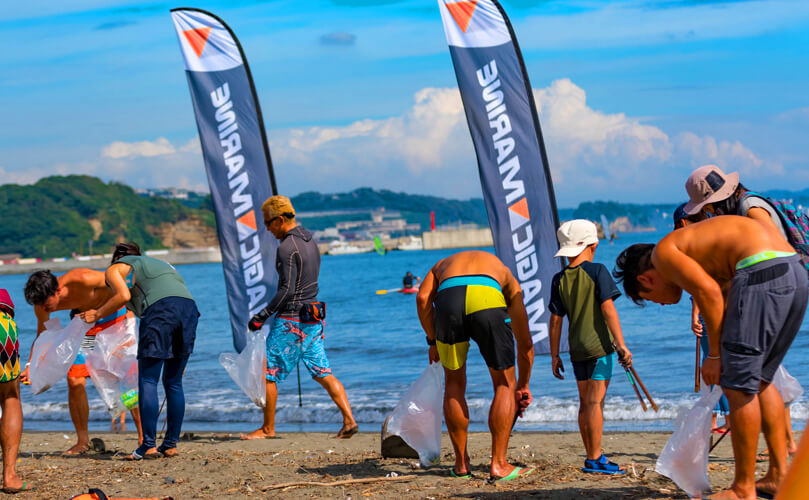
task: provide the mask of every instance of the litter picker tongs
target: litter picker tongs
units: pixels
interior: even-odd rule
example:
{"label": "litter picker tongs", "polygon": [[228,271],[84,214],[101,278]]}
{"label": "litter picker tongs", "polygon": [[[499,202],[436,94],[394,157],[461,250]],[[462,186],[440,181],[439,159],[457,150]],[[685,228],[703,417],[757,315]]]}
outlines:
{"label": "litter picker tongs", "polygon": [[647,407],[638,387],[639,385],[649,402],[654,411],[657,412],[658,408],[651,395],[639,377],[633,365],[626,369],[626,373],[629,380],[632,385],[644,412],[647,411]]}

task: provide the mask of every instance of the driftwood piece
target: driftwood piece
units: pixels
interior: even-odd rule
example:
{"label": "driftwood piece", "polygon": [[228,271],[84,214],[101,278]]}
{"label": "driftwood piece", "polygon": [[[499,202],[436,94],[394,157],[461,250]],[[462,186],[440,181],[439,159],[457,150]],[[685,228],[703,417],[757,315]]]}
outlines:
{"label": "driftwood piece", "polygon": [[329,482],[320,482],[306,481],[282,483],[269,486],[262,489],[265,491],[276,489],[281,489],[297,487],[314,486],[319,486],[328,487],[377,482],[388,481],[400,481],[413,479],[417,476],[410,475],[408,476],[382,477],[355,479],[344,480]]}

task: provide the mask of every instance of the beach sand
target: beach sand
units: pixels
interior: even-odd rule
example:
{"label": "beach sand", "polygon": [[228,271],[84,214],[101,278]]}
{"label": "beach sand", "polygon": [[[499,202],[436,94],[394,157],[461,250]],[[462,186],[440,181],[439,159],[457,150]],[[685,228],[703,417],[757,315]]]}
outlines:
{"label": "beach sand", "polygon": [[[603,446],[612,459],[627,467],[629,473],[624,477],[588,474],[580,471],[584,457],[579,434],[567,432],[516,432],[510,441],[509,461],[536,468],[535,472],[527,477],[505,483],[491,484],[487,483],[490,442],[489,433],[470,433],[469,448],[475,479],[451,479],[452,453],[448,435],[443,436],[443,456],[440,466],[420,470],[415,459],[384,459],[380,456],[380,432],[362,432],[347,440],[337,440],[324,433],[284,433],[280,438],[245,442],[238,439],[239,433],[186,432],[179,445],[179,457],[129,462],[122,459],[137,446],[134,434],[93,433],[93,437],[102,439],[107,451],[93,451],[79,457],[62,457],[61,452],[74,444],[75,434],[60,432],[26,432],[23,437],[18,468],[21,478],[35,484],[37,491],[20,494],[18,498],[66,499],[95,487],[100,488],[111,498],[170,497],[177,499],[241,496],[284,498],[509,498],[519,497],[550,498],[686,498],[673,482],[653,471],[656,460],[670,433],[626,432],[605,434]],[[713,452],[709,466],[711,482],[715,490],[730,485],[733,469],[730,438],[725,438]],[[394,473],[409,479],[336,486],[312,486],[283,489],[269,489],[275,484],[302,481],[328,482],[351,479],[383,478]],[[763,472],[767,464],[761,463],[758,472]]]}

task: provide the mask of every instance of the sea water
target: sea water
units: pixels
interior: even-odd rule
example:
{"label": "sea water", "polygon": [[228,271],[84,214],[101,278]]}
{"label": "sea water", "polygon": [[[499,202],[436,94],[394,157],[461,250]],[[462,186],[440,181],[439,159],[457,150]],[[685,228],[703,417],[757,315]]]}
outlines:
{"label": "sea water", "polygon": [[[329,304],[325,332],[327,353],[334,375],[343,383],[361,430],[376,431],[408,386],[420,375],[427,362],[427,347],[416,311],[415,296],[396,293],[377,295],[376,290],[398,288],[406,271],[423,277],[435,262],[456,252],[452,250],[432,251],[396,251],[383,256],[373,254],[322,256],[319,298]],[[685,295],[679,304],[664,307],[649,303],[642,309],[623,296],[615,301],[626,341],[633,354],[635,368],[658,405],[660,412],[643,412],[622,368],[617,364],[606,396],[605,427],[611,430],[670,430],[678,408],[697,400],[693,392],[695,338],[690,329],[690,302]],[[221,352],[233,351],[222,264],[199,264],[178,267],[201,311],[196,343],[184,377],[186,408],[184,430],[245,431],[259,427],[262,413],[232,381],[217,360]],[[531,380],[533,402],[516,427],[523,430],[577,430],[578,397],[573,371],[567,354],[563,354],[565,380],[553,378],[549,355],[536,355]],[[341,422],[340,414],[327,395],[301,365],[301,401],[299,405],[297,374],[293,372],[280,386],[276,420],[278,431],[337,431]],[[66,383],[62,382],[34,397],[26,385],[21,387],[25,429],[70,431],[72,427],[68,411]],[[488,372],[473,341],[469,354],[467,395],[472,430],[485,430],[492,389]],[[0,276],[0,288],[7,288],[15,301],[22,359],[26,361],[35,333],[35,319],[32,308],[25,303],[22,292],[27,275]],[[806,387],[809,383],[809,321],[805,321],[783,365]],[[657,241],[664,233],[622,234],[614,244],[601,241],[594,259],[612,269],[618,253],[632,243]],[[101,400],[89,380],[90,429],[109,429],[110,419]],[[809,413],[806,395],[791,406],[795,428],[803,428]],[[56,314],[66,323],[67,311]]]}

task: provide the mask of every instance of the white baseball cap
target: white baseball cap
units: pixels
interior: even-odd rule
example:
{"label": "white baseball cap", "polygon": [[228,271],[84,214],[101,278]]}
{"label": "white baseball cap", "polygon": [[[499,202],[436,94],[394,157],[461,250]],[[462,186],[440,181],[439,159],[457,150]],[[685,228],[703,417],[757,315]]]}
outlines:
{"label": "white baseball cap", "polygon": [[588,246],[598,242],[598,238],[596,225],[592,221],[581,219],[575,219],[562,224],[557,231],[557,238],[560,245],[560,249],[555,255],[555,257],[576,257]]}

